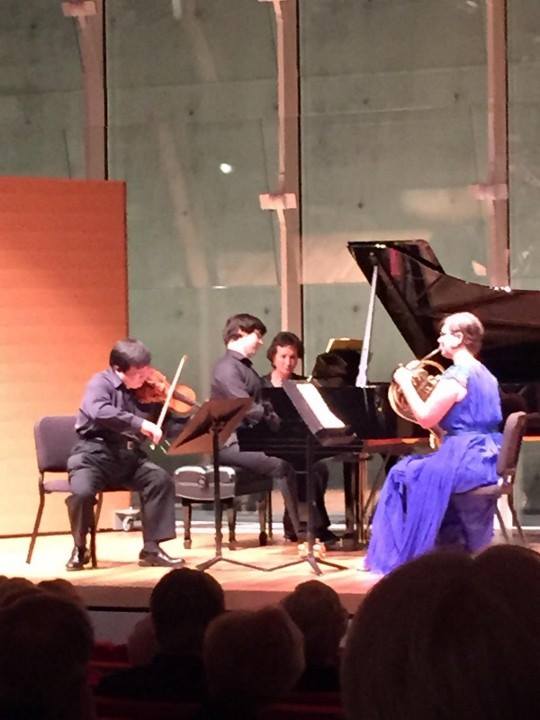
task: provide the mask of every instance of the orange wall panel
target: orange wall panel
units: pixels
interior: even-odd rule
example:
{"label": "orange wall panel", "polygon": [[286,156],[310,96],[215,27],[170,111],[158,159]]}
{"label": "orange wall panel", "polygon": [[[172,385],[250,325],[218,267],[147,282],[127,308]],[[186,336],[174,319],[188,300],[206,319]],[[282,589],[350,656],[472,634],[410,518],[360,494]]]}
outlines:
{"label": "orange wall panel", "polygon": [[[44,414],[71,414],[76,412],[86,383],[92,374],[106,367],[111,346],[127,333],[127,275],[125,209],[125,183],[117,182],[21,178],[0,178],[0,469],[2,480],[0,496],[0,535],[23,534],[31,531],[37,504],[37,472],[33,439],[33,423]],[[64,503],[55,500],[46,504],[42,527],[43,531],[69,530]],[[127,506],[127,493],[107,494],[102,523],[110,526],[113,507]]]}

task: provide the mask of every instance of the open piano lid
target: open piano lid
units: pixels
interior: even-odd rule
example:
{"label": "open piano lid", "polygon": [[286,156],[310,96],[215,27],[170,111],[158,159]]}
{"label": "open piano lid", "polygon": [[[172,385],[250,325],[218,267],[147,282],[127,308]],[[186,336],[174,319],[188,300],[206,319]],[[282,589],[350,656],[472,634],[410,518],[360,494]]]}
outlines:
{"label": "open piano lid", "polygon": [[377,295],[416,357],[421,358],[436,348],[441,320],[448,314],[469,310],[480,318],[486,331],[480,359],[495,375],[500,382],[527,382],[540,380],[540,291],[494,289],[486,286],[461,280],[445,273],[429,244],[422,240],[380,242],[349,242],[348,247],[356,262],[371,284],[374,266],[378,265]]}

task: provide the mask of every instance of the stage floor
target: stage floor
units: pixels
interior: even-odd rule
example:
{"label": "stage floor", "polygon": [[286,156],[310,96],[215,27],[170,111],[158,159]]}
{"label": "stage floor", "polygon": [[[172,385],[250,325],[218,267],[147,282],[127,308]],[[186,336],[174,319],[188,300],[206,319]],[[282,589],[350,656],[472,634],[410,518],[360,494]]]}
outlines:
{"label": "stage floor", "polygon": [[[73,546],[70,535],[41,536],[37,540],[31,565],[24,562],[29,538],[0,539],[0,573],[10,577],[23,576],[35,582],[45,579],[63,577],[75,584],[89,609],[147,609],[151,590],[162,575],[167,572],[167,568],[145,568],[137,566],[137,557],[142,544],[140,531],[114,531],[98,533],[97,548],[99,568],[73,572],[66,572],[65,563]],[[226,604],[229,609],[256,608],[277,602],[304,580],[318,579],[333,587],[339,594],[345,606],[352,614],[366,593],[379,578],[375,575],[356,571],[362,552],[332,552],[326,554],[325,560],[340,564],[346,569],[336,569],[321,564],[322,575],[318,577],[307,562],[271,572],[242,567],[222,561],[213,566],[210,571],[223,587],[226,595]],[[224,542],[223,557],[259,566],[267,570],[281,564],[299,559],[297,546],[282,540],[281,531],[277,529],[273,544],[259,548],[256,532],[243,532],[237,527],[238,549],[231,551]],[[171,555],[184,557],[188,566],[193,568],[214,556],[214,537],[211,528],[192,532],[192,549],[184,550],[181,538],[162,544]]]}
{"label": "stage floor", "polygon": [[[101,612],[114,611],[141,612],[147,609],[151,590],[159,579],[167,572],[167,568],[144,568],[138,566],[137,559],[142,543],[140,531],[111,531],[98,533],[97,542],[99,568],[67,573],[65,563],[73,546],[70,534],[38,537],[31,565],[25,563],[29,538],[0,538],[0,573],[10,577],[23,576],[35,582],[45,579],[64,577],[76,585],[88,609]],[[317,576],[309,564],[305,561],[290,567],[269,572],[239,566],[222,561],[213,566],[209,572],[221,583],[226,595],[226,604],[229,609],[257,608],[278,602],[298,584],[307,580],[318,579],[334,588],[339,594],[344,605],[350,613],[354,612],[370,588],[381,578],[377,575],[355,569],[365,552],[327,552],[325,559],[340,565],[345,569],[336,569],[321,564],[322,575]],[[283,541],[280,529],[276,529],[273,544],[259,548],[254,526],[247,527],[237,524],[238,549],[232,551],[224,544],[223,557],[259,566],[266,570],[300,559],[297,546]],[[162,544],[171,555],[184,557],[188,567],[193,568],[214,556],[214,534],[209,524],[193,528],[192,549],[184,550],[180,531],[178,539]],[[540,551],[540,539],[537,533],[527,533],[531,548]]]}

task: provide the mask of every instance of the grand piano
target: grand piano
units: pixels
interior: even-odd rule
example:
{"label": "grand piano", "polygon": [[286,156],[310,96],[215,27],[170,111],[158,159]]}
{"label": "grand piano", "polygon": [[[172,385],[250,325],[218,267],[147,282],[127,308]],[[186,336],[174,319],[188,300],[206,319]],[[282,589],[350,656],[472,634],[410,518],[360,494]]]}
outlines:
{"label": "grand piano", "polygon": [[[422,240],[385,242],[352,242],[347,246],[372,288],[372,292],[382,303],[411,349],[411,357],[422,358],[436,348],[441,322],[446,315],[464,310],[474,312],[485,326],[485,336],[480,359],[500,381],[504,409],[507,413],[519,408],[533,414],[540,410],[540,292],[491,287],[465,281],[446,274],[429,244]],[[340,455],[365,459],[365,453],[379,452],[387,456],[405,453],[426,441],[427,433],[417,425],[396,416],[388,401],[388,383],[369,383],[359,370],[355,386],[320,389],[329,408],[350,428],[352,440],[342,446],[325,447],[316,444],[314,454],[318,458]],[[271,400],[282,421],[280,431],[274,434],[262,427],[238,431],[240,445],[243,450],[260,450],[289,459],[300,456],[305,450],[308,431],[285,392],[278,387],[264,390],[265,397]],[[364,504],[365,463],[361,463],[362,473],[345,473],[346,536],[365,541],[369,497]],[[371,302],[362,356],[368,357],[370,329],[373,309]],[[531,421],[526,434],[540,436],[540,422]],[[445,360],[437,355],[437,360],[444,364]]]}

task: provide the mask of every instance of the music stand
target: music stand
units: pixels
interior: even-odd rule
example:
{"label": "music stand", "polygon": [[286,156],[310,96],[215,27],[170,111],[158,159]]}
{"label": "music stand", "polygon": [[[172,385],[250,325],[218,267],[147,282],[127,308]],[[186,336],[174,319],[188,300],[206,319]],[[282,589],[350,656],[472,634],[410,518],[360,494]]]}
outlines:
{"label": "music stand", "polygon": [[325,560],[316,558],[314,553],[313,492],[312,478],[315,438],[321,444],[327,446],[345,445],[358,439],[331,411],[315,386],[308,382],[287,380],[283,383],[283,387],[298,413],[310,432],[307,439],[306,450],[306,498],[308,509],[307,536],[308,544],[307,554],[298,560],[281,565],[270,570],[280,569],[305,562],[309,564],[317,575],[321,575],[322,571],[318,565],[324,565],[338,569],[347,569],[345,566]]}
{"label": "music stand", "polygon": [[220,473],[219,450],[231,434],[238,426],[251,407],[253,400],[249,398],[231,398],[206,401],[190,419],[181,432],[171,444],[167,452],[171,455],[182,455],[194,453],[211,453],[213,461],[215,539],[215,553],[214,557],[198,565],[197,569],[204,571],[221,561],[258,570],[264,571],[265,569],[252,564],[242,562],[223,557],[222,550],[222,509],[220,491]]}

